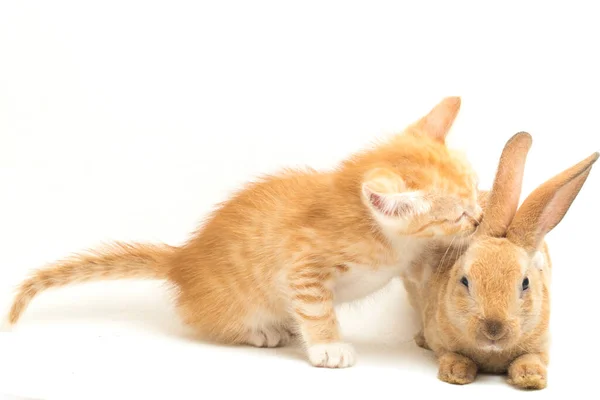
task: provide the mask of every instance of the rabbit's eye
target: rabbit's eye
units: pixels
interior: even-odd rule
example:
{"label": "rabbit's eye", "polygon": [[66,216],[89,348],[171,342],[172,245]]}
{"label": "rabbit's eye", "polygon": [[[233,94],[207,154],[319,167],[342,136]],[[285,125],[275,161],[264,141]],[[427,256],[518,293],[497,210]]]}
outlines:
{"label": "rabbit's eye", "polygon": [[529,287],[529,279],[527,277],[523,280],[522,285],[522,290],[524,291],[528,289]]}
{"label": "rabbit's eye", "polygon": [[466,277],[462,277],[460,281],[464,286],[468,288],[469,287],[469,283],[467,278]]}

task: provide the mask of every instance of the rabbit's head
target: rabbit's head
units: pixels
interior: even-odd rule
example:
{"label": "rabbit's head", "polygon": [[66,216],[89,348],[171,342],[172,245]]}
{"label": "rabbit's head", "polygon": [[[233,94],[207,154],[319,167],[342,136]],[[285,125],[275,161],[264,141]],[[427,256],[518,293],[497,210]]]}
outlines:
{"label": "rabbit's head", "polygon": [[504,351],[516,346],[527,337],[545,334],[548,326],[549,312],[549,296],[550,262],[544,238],[561,220],[578,194],[599,154],[595,153],[582,161],[552,178],[533,191],[518,208],[525,161],[533,140],[528,133],[521,132],[513,136],[504,147],[491,191],[483,194],[484,217],[469,247],[453,266],[445,289],[443,306],[445,310],[447,327],[470,343],[474,348],[483,351]]}

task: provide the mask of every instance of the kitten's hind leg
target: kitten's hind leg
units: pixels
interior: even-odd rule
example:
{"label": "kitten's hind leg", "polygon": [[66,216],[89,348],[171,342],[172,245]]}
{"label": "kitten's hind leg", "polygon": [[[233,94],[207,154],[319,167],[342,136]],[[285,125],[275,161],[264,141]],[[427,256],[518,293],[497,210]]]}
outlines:
{"label": "kitten's hind leg", "polygon": [[265,328],[258,328],[254,327],[248,331],[245,341],[248,344],[257,347],[266,347],[270,348],[286,346],[292,342],[294,337],[293,333],[284,326],[272,326]]}
{"label": "kitten's hind leg", "polygon": [[242,342],[249,345],[257,347],[282,347],[291,343],[294,338],[292,329],[294,321],[289,319],[286,315],[285,309],[261,308],[254,308],[245,318],[244,323],[244,330],[242,334]]}
{"label": "kitten's hind leg", "polygon": [[236,319],[234,315],[231,319],[224,318],[199,320],[197,319],[193,320],[189,319],[185,321],[188,325],[192,327],[196,335],[200,339],[205,339],[223,344],[232,345],[247,345],[264,348],[270,348],[286,346],[292,342],[295,336],[293,332],[285,325],[275,322],[267,323],[263,320],[257,323],[256,318],[246,319]]}
{"label": "kitten's hind leg", "polygon": [[249,345],[257,347],[277,347],[284,346],[290,343],[293,335],[283,322],[284,314],[277,314],[258,307],[252,307],[244,308],[245,304],[240,304],[236,307],[220,307],[219,312],[208,312],[209,309],[180,295],[177,309],[184,322],[193,329],[194,336],[202,340],[207,340],[228,345]]}

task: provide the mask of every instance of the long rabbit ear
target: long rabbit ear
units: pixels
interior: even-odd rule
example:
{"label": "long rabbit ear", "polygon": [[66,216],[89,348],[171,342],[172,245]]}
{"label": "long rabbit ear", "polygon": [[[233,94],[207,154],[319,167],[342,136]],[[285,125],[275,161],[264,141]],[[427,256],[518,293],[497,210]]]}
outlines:
{"label": "long rabbit ear", "polygon": [[507,232],[507,239],[529,251],[534,251],[538,249],[546,234],[559,224],[575,199],[590,173],[592,166],[599,157],[600,153],[596,152],[585,159],[542,184],[528,196],[519,209]]}
{"label": "long rabbit ear", "polygon": [[519,132],[511,137],[507,142],[502,152],[491,191],[488,196],[484,211],[483,218],[478,228],[477,235],[484,235],[496,237],[502,237],[506,232],[508,227],[514,216],[517,209],[520,197],[524,170],[526,158],[532,143],[532,138],[530,134],[525,132]]}
{"label": "long rabbit ear", "polygon": [[479,190],[478,193],[477,198],[477,202],[484,212],[487,207],[489,200],[490,195],[490,191],[484,190]]}

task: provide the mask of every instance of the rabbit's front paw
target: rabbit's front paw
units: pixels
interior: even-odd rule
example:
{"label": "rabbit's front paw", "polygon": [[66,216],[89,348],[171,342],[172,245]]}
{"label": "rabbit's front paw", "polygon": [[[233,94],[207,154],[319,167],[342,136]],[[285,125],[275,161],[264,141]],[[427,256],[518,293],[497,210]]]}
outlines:
{"label": "rabbit's front paw", "polygon": [[516,359],[510,366],[508,370],[509,383],[521,389],[537,390],[546,388],[547,382],[547,372],[545,363],[536,354],[527,354]]}
{"label": "rabbit's front paw", "polygon": [[474,382],[477,372],[477,365],[470,359],[456,353],[444,353],[439,359],[439,367],[438,378],[443,381],[449,383],[462,385]]}

